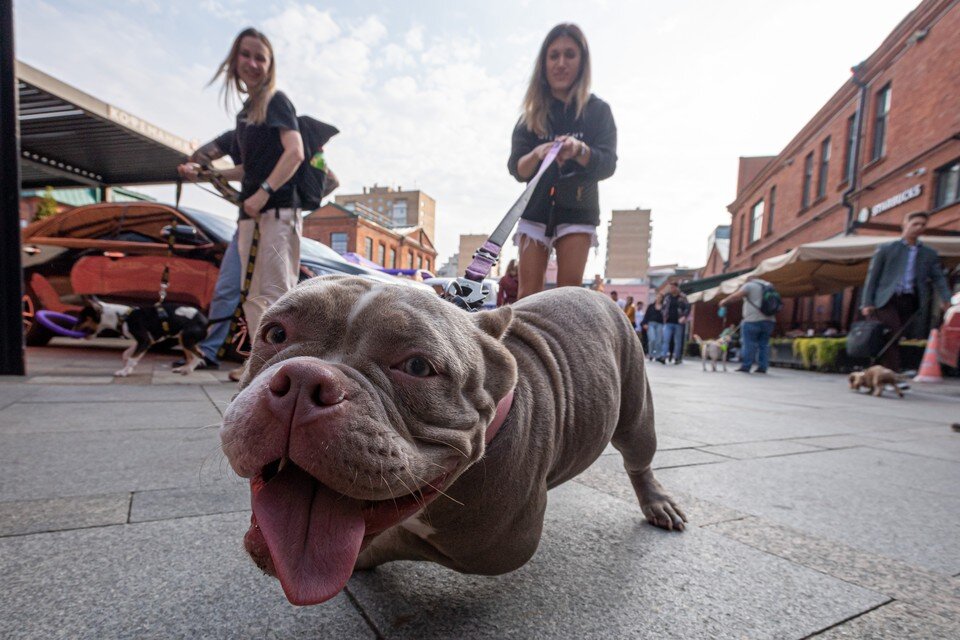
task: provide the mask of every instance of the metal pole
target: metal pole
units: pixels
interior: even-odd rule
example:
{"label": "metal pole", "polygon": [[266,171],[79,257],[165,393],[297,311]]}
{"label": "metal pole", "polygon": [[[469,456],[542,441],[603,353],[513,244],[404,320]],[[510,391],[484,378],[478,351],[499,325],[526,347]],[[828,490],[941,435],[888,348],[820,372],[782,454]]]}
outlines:
{"label": "metal pole", "polygon": [[13,0],[0,0],[0,375],[25,375],[25,357],[22,312],[22,287],[21,236],[19,211],[20,189],[20,151],[18,117],[18,86],[15,69]]}

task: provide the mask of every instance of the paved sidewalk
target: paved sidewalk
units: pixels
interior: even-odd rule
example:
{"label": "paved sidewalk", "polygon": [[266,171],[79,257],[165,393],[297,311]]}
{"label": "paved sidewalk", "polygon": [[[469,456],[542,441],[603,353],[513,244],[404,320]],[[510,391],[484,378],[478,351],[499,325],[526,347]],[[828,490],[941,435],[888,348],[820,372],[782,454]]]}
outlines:
{"label": "paved sidewalk", "polygon": [[6,582],[0,596],[0,638],[324,637],[333,638],[955,638],[960,636],[960,439],[948,423],[960,420],[960,384],[952,380],[938,387],[915,386],[903,400],[854,394],[840,377],[774,369],[768,376],[702,372],[696,359],[679,366],[650,366],[661,446],[655,460],[659,479],[680,499],[692,523],[683,535],[661,531],[644,523],[617,453],[610,448],[586,473],[552,492],[540,550],[526,567],[501,577],[464,576],[430,564],[398,562],[352,578],[345,592],[323,605],[298,609],[288,604],[277,582],[260,574],[240,545],[249,520],[249,494],[219,453],[217,429],[222,411],[236,390],[223,371],[178,376],[169,371],[173,356],[148,354],[130,379],[112,379],[120,357],[115,344],[61,341],[57,347],[30,350],[28,378],[0,378],[0,566]]}

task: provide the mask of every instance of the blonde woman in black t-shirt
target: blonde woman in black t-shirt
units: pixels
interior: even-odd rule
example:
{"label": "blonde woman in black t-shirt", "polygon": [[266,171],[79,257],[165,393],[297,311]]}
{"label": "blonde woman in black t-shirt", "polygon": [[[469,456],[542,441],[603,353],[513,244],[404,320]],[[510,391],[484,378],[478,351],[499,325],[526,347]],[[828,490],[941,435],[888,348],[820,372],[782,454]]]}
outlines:
{"label": "blonde woman in black t-shirt", "polygon": [[[291,181],[304,158],[303,144],[294,107],[286,95],[276,89],[276,66],[272,46],[266,36],[253,28],[247,28],[236,37],[227,56],[221,64],[211,83],[223,76],[223,100],[229,106],[233,97],[245,98],[236,121],[236,145],[241,164],[223,173],[228,179],[241,181],[242,204],[238,229],[238,243],[242,265],[248,263],[254,230],[258,225],[261,238],[244,313],[251,336],[255,336],[263,311],[298,282],[300,243],[302,224],[295,187]],[[197,165],[186,164],[181,166],[181,175],[196,180]]]}
{"label": "blonde woman in black t-shirt", "polygon": [[555,164],[549,168],[534,191],[518,225],[514,240],[520,250],[520,299],[543,289],[546,268],[552,249],[557,253],[557,286],[582,286],[583,275],[590,248],[598,246],[596,230],[600,214],[597,182],[613,175],[616,167],[616,128],[609,105],[590,92],[590,55],[584,33],[575,24],[559,24],[550,31],[542,44],[523,104],[523,113],[513,132],[508,170],[518,181],[530,181],[555,140],[562,141],[562,147]]}

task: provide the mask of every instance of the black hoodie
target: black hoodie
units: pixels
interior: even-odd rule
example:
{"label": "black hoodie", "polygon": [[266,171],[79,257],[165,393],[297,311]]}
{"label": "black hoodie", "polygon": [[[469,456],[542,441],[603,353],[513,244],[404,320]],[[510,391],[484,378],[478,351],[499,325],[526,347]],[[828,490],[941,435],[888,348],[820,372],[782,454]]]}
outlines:
{"label": "black hoodie", "polygon": [[[548,136],[541,137],[528,129],[521,118],[513,131],[511,155],[508,162],[509,172],[519,181],[529,181],[518,175],[518,160],[537,146],[563,135],[572,135],[589,145],[592,154],[585,168],[571,159],[560,168],[555,162],[541,179],[522,215],[523,219],[546,224],[548,237],[553,235],[556,225],[565,223],[599,225],[600,210],[597,182],[613,175],[616,168],[616,127],[609,105],[591,93],[581,118],[576,118],[573,106],[551,97],[548,121]],[[550,192],[552,187],[557,187],[552,198]]]}

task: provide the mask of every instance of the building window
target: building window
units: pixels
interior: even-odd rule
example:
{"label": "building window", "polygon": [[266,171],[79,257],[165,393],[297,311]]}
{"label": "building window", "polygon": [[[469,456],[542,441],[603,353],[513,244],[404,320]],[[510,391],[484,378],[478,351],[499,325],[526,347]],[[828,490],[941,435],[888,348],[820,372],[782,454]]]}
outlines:
{"label": "building window", "polygon": [[854,162],[855,158],[856,130],[856,114],[849,116],[847,122],[846,139],[846,143],[844,161],[844,174],[843,181],[852,182],[853,178]]}
{"label": "building window", "polygon": [[408,254],[408,268],[413,270],[414,266],[414,255],[413,251],[409,251]]}
{"label": "building window", "polygon": [[745,219],[745,215],[738,220],[738,248],[737,253],[742,253],[744,246],[744,237]]}
{"label": "building window", "polygon": [[821,144],[817,194],[818,199],[826,197],[829,164],[831,152],[831,138],[827,137]]}
{"label": "building window", "polygon": [[428,271],[431,271],[431,265],[430,260],[428,257],[424,262],[424,269]]}
{"label": "building window", "polygon": [[764,202],[761,198],[751,209],[749,238],[751,243],[758,241],[762,235],[762,231],[764,208]]}
{"label": "building window", "polygon": [[348,249],[348,233],[335,232],[330,234],[330,244],[331,248],[339,253],[346,253]]}
{"label": "building window", "polygon": [[960,202],[960,159],[951,164],[936,171],[936,189],[935,208],[941,208],[955,203]]}
{"label": "building window", "polygon": [[398,200],[393,202],[391,213],[392,223],[393,225],[402,227],[407,225],[407,200]]}
{"label": "building window", "polygon": [[806,156],[804,164],[804,171],[802,193],[802,209],[805,210],[811,205],[811,193],[813,178],[814,157],[812,152]]}
{"label": "building window", "polygon": [[417,267],[418,269],[422,269],[423,267],[423,260],[422,256],[418,256],[417,261]]}
{"label": "building window", "polygon": [[386,266],[385,259],[386,246],[383,243],[379,243],[378,248],[377,258],[376,262],[382,266]]}
{"label": "building window", "polygon": [[365,257],[369,260],[373,261],[373,239],[368,237],[364,239],[365,249]]}
{"label": "building window", "polygon": [[777,188],[775,185],[771,187],[769,195],[769,201],[767,209],[767,232],[772,234],[776,202]]}
{"label": "building window", "polygon": [[395,269],[397,268],[396,251],[392,247],[389,251],[389,255],[388,268]]}
{"label": "building window", "polygon": [[885,150],[887,127],[887,120],[890,108],[891,98],[891,85],[888,84],[876,94],[875,116],[871,160],[878,160],[884,155]]}

